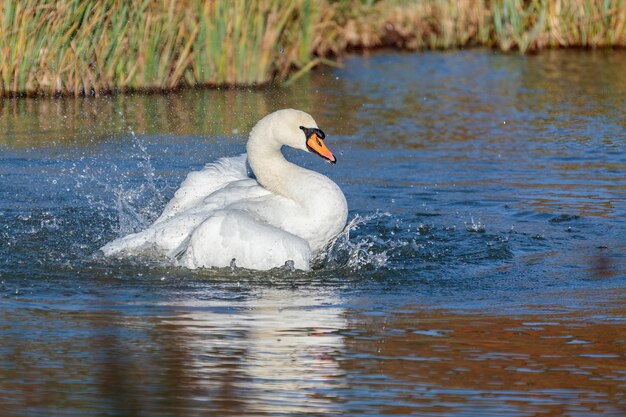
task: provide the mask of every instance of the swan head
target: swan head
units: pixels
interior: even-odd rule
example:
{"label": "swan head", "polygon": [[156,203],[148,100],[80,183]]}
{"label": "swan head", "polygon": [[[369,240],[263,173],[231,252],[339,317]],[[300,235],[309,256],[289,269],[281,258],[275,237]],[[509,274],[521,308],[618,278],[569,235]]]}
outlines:
{"label": "swan head", "polygon": [[269,128],[272,134],[265,134],[263,140],[266,141],[273,141],[273,146],[280,147],[284,145],[307,152],[315,153],[330,163],[336,163],[336,158],[326,146],[324,142],[325,136],[324,132],[318,127],[312,116],[305,112],[293,109],[283,109],[270,114],[261,120],[253,130],[250,136],[255,135],[255,131]]}

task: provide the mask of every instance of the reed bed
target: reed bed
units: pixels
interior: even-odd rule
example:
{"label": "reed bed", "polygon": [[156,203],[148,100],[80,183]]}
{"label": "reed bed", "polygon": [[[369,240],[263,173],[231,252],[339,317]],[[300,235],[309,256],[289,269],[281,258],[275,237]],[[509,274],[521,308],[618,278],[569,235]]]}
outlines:
{"label": "reed bed", "polygon": [[506,51],[517,50],[524,52],[557,47],[626,47],[626,0],[229,0],[139,0],[135,2],[95,0],[0,0],[0,95],[98,95],[106,92],[137,90],[168,90],[186,86],[250,86],[285,81],[291,76],[299,76],[330,56],[339,56],[347,50],[386,47],[409,49],[441,49],[482,45]]}
{"label": "reed bed", "polygon": [[311,0],[244,0],[222,1],[178,0],[144,0],[136,1],[69,0],[51,1],[25,0],[17,2],[8,0],[2,4],[0,20],[0,39],[5,40],[0,47],[0,92],[3,96],[14,94],[43,95],[95,95],[116,90],[167,90],[186,85],[254,85],[268,83],[276,77],[283,79],[292,67],[306,65],[313,57],[308,47],[312,30],[309,22],[317,22],[316,11]]}
{"label": "reed bed", "polygon": [[626,47],[626,0],[397,0],[383,0],[366,7],[361,7],[359,15],[347,18],[342,24],[345,29],[333,42],[340,45],[338,49],[349,47],[369,49],[373,47],[388,46],[413,50],[418,49],[442,49],[471,46],[483,46],[494,47],[504,51],[517,50],[523,53],[548,48],[572,48]]}

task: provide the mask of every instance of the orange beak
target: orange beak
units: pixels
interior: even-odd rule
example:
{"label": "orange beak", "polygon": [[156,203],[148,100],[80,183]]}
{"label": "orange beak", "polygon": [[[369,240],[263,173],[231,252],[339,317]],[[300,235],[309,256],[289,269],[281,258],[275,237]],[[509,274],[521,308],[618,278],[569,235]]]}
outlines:
{"label": "orange beak", "polygon": [[330,150],[326,146],[323,139],[320,139],[316,133],[313,133],[307,140],[306,145],[311,151],[316,153],[331,163],[336,163],[336,159]]}

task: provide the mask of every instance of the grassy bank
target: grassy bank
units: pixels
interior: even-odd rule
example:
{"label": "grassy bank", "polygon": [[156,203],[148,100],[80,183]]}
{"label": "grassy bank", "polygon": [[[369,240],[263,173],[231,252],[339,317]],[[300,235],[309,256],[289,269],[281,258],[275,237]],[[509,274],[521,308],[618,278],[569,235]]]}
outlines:
{"label": "grassy bank", "polygon": [[340,55],[349,48],[395,47],[405,49],[438,49],[482,45],[503,50],[531,51],[549,47],[626,47],[626,0],[234,0],[230,1],[192,0],[140,0],[136,2],[88,0],[69,0],[49,1],[23,0],[0,2],[0,95],[95,95],[113,91],[174,89],[183,86],[212,86],[261,85],[274,81],[281,82],[318,64],[324,57]]}

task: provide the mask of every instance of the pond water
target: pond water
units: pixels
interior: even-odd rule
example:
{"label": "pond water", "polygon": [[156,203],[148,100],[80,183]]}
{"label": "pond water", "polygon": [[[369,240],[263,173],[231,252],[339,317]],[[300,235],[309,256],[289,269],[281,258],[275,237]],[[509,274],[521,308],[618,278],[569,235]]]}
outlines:
{"label": "pond water", "polygon": [[[288,89],[206,91],[192,90],[162,96],[140,95],[74,100],[0,100],[0,408],[2,416],[406,415],[437,416],[624,415],[626,411],[626,89],[626,52],[551,51],[534,56],[503,55],[484,50],[411,54],[384,53],[346,58],[344,68],[320,70]],[[187,173],[221,157],[243,153],[248,130],[261,116],[285,106],[309,111],[328,135],[327,143],[339,158],[333,167],[310,155],[287,151],[289,158],[332,177],[345,191],[353,224],[319,269],[307,273],[282,269],[261,273],[242,270],[186,270],[139,260],[113,261],[102,258],[96,250],[111,239],[146,227],[154,220]]]}

